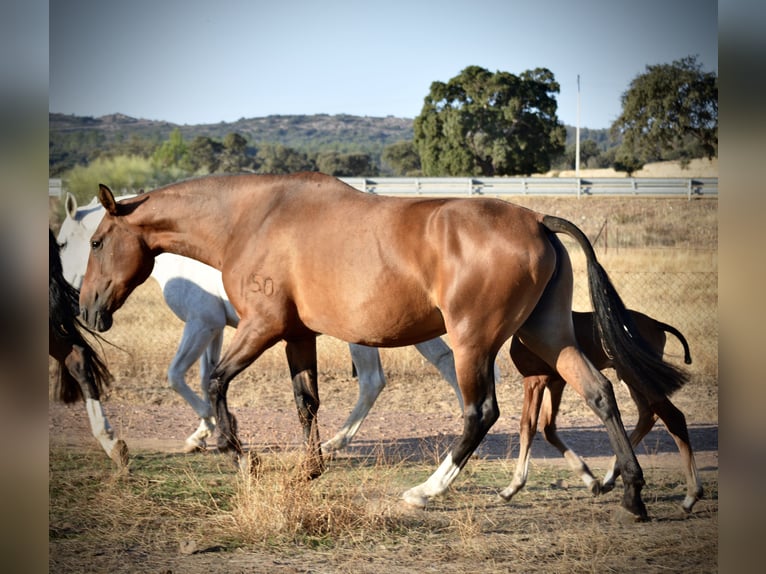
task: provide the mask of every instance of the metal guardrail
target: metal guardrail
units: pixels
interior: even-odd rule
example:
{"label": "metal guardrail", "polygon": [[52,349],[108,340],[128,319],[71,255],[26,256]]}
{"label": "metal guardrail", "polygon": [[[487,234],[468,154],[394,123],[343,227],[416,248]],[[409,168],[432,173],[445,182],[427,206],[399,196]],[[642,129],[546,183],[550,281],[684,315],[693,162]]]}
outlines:
{"label": "metal guardrail", "polygon": [[718,197],[718,178],[557,178],[539,177],[517,178],[494,177],[490,178],[461,178],[457,177],[441,178],[373,178],[341,177],[342,181],[364,192],[396,196],[511,196],[624,196],[689,198]]}
{"label": "metal guardrail", "polygon": [[[457,177],[437,178],[376,178],[340,177],[342,181],[362,191],[384,195],[401,196],[519,196],[604,196],[685,197],[689,199],[718,196],[718,178],[551,178],[545,177],[511,178],[498,177],[488,178],[461,178]],[[62,190],[61,179],[49,179],[49,197],[60,197]]]}

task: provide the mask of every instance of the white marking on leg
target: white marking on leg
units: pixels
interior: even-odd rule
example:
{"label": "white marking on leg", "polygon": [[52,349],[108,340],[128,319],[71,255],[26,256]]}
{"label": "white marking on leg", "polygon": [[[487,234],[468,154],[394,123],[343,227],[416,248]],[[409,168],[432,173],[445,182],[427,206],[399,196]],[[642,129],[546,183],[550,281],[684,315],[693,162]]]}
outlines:
{"label": "white marking on leg", "polygon": [[86,409],[89,418],[93,436],[98,440],[107,454],[111,456],[113,448],[117,442],[113,432],[105,415],[100,401],[89,398],[86,401]]}
{"label": "white marking on leg", "polygon": [[599,493],[600,483],[596,480],[584,460],[572,450],[566,450],[563,454],[569,465],[572,470],[579,475],[581,479],[594,495]]}
{"label": "white marking on leg", "polygon": [[419,507],[424,507],[430,499],[445,492],[460,472],[460,468],[452,462],[451,452],[445,459],[434,473],[423,483],[410,489],[403,494],[403,498],[408,504]]}
{"label": "white marking on leg", "polygon": [[185,440],[184,452],[193,452],[199,450],[205,450],[207,446],[206,439],[213,435],[215,428],[215,417],[210,417],[207,419],[202,418],[196,431]]}

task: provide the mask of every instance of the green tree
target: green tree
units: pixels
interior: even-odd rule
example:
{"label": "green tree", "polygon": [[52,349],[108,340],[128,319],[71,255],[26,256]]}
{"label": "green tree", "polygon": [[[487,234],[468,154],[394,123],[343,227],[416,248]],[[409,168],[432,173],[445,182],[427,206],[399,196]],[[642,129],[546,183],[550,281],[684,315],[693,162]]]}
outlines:
{"label": "green tree", "polygon": [[240,134],[233,132],[226,135],[223,142],[223,151],[221,155],[220,170],[226,173],[236,173],[244,171],[253,167],[253,161],[248,157],[247,148],[247,140]]}
{"label": "green tree", "polygon": [[152,157],[156,164],[161,168],[178,167],[182,169],[189,169],[188,152],[188,147],[179,128],[175,128],[169,135],[168,139],[159,146],[155,151]]}
{"label": "green tree", "polygon": [[377,176],[379,172],[377,167],[369,154],[359,153],[355,153],[341,154],[337,152],[325,152],[317,155],[316,164],[318,170],[324,173],[338,177],[368,177]]}
{"label": "green tree", "polygon": [[401,176],[415,176],[422,175],[421,165],[419,157],[413,141],[399,141],[384,148],[382,155],[382,159],[391,169],[394,175]]}
{"label": "green tree", "polygon": [[477,66],[469,66],[447,83],[433,82],[420,114],[414,121],[414,142],[420,157],[424,174],[428,176],[450,175],[455,176],[480,175],[488,176],[538,173],[548,171],[553,158],[563,152],[566,133],[564,127],[558,120],[555,94],[559,92],[559,86],[550,70],[541,67],[518,75],[500,71],[494,73]]}
{"label": "green tree", "polygon": [[622,96],[622,112],[611,128],[613,136],[621,137],[622,143],[616,155],[624,160],[633,156],[633,165],[656,161],[680,158],[687,161],[692,157],[705,156],[709,158],[717,156],[718,142],[717,134],[718,120],[718,78],[714,72],[703,72],[697,58],[690,56],[674,62],[646,67],[646,72],[636,77]]}
{"label": "green tree", "polygon": [[315,171],[315,164],[308,158],[306,154],[281,144],[264,144],[259,147],[256,157],[257,173],[283,174],[294,173],[302,171]]}
{"label": "green tree", "polygon": [[223,151],[223,145],[218,141],[206,136],[196,136],[189,146],[189,160],[192,168],[195,172],[211,174],[219,170],[221,160],[221,155]]}

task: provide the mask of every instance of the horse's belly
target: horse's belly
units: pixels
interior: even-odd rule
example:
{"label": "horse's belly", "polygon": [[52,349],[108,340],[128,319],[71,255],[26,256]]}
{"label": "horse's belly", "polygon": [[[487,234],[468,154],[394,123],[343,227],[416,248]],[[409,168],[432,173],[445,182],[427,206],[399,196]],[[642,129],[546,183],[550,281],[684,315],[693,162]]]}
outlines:
{"label": "horse's belly", "polygon": [[413,344],[427,340],[444,333],[445,329],[443,318],[440,312],[424,301],[408,301],[404,298],[372,298],[363,303],[350,301],[327,304],[315,309],[304,309],[300,317],[308,327],[317,332],[327,334],[348,342],[356,343],[372,346],[400,346]]}

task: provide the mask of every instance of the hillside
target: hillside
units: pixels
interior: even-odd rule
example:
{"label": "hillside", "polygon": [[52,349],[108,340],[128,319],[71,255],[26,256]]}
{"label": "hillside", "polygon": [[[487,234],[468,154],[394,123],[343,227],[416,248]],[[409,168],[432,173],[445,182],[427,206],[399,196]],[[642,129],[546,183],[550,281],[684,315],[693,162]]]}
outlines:
{"label": "hillside", "polygon": [[156,145],[166,140],[173,130],[178,129],[187,142],[201,135],[222,141],[227,134],[237,132],[254,145],[265,143],[276,143],[308,153],[320,151],[336,151],[341,153],[364,152],[378,159],[385,147],[399,141],[413,139],[413,120],[404,118],[321,114],[315,115],[278,115],[248,119],[243,118],[235,122],[193,125],[179,125],[168,122],[133,118],[122,114],[113,114],[96,118],[53,113],[49,115],[49,129],[50,175],[54,176],[77,163],[82,163],[109,148]]}

